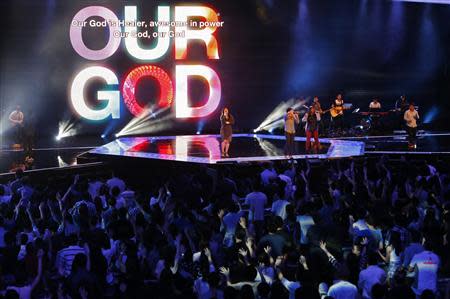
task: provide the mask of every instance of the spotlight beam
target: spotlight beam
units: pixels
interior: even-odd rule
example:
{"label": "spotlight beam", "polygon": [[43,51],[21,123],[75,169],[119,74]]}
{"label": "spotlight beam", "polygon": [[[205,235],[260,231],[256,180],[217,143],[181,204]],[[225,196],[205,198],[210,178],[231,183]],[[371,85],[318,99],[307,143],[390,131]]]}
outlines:
{"label": "spotlight beam", "polygon": [[282,126],[284,116],[287,108],[291,107],[295,110],[303,107],[306,102],[311,98],[309,96],[307,99],[299,101],[293,98],[290,99],[285,102],[281,102],[263,121],[253,132],[258,132],[264,130],[268,130],[276,128]]}

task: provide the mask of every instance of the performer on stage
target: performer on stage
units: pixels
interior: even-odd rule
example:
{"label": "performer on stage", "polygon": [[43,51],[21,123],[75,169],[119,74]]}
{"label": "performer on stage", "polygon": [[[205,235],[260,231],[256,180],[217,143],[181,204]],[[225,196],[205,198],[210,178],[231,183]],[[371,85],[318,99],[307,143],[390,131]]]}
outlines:
{"label": "performer on stage", "polygon": [[318,96],[314,96],[312,106],[314,107],[316,115],[317,113],[318,115],[318,119],[319,121],[318,126],[319,132],[323,132],[323,125],[324,125],[322,120],[321,119],[321,115],[327,112],[322,110],[320,102]]}
{"label": "performer on stage", "polygon": [[370,111],[377,111],[381,110],[381,104],[377,98],[375,98],[370,102],[369,107]]}
{"label": "performer on stage", "polygon": [[332,113],[332,127],[335,132],[336,133],[341,134],[343,130],[344,126],[344,101],[342,95],[343,94],[338,94],[336,98],[333,102],[331,111]]}
{"label": "performer on stage", "polygon": [[397,111],[401,111],[404,114],[409,107],[407,106],[409,106],[407,102],[406,97],[405,95],[402,95],[399,100],[397,100],[395,104],[395,108]]}
{"label": "performer on stage", "polygon": [[397,125],[399,129],[402,129],[404,126],[404,113],[408,110],[409,106],[408,101],[407,103],[406,96],[404,95],[402,95],[399,100],[396,101],[395,105],[395,109],[398,121]]}
{"label": "performer on stage", "polygon": [[419,120],[419,115],[415,108],[414,104],[410,102],[409,108],[404,114],[404,119],[406,122],[406,127],[408,135],[408,147],[411,148],[415,148],[416,146],[417,123],[418,118]]}
{"label": "performer on stage", "polygon": [[313,102],[312,106],[314,107],[316,113],[320,115],[321,113],[322,115],[323,111],[321,107],[321,104],[320,104],[318,96],[314,96]]}
{"label": "performer on stage", "polygon": [[295,136],[296,128],[295,130],[296,125],[298,125],[300,121],[298,115],[292,108],[288,108],[284,119],[285,121],[285,131],[286,141],[285,150],[285,154],[288,158],[292,158],[292,157],[295,153]]}
{"label": "performer on stage", "polygon": [[320,115],[315,109],[314,105],[312,106],[311,106],[309,110],[304,116],[302,119],[303,122],[305,122],[306,140],[306,150],[308,153],[311,147],[311,136],[315,137],[314,138],[314,144],[313,149],[317,154],[317,152],[320,148],[319,137],[318,139],[319,131],[319,123],[321,118]]}
{"label": "performer on stage", "polygon": [[[372,125],[370,130],[372,134],[375,134],[380,131],[382,127],[381,124],[381,115],[377,113],[374,113],[370,115],[371,122],[372,120]],[[381,112],[381,105],[380,101],[376,98],[375,98],[370,102],[369,107],[369,112]]]}
{"label": "performer on stage", "polygon": [[232,115],[230,114],[229,110],[226,106],[222,111],[220,118],[221,126],[220,132],[222,140],[221,145],[222,158],[223,157],[229,157],[228,151],[229,151],[230,144],[232,140],[232,125],[234,125],[234,119]]}
{"label": "performer on stage", "polygon": [[14,133],[14,139],[15,144],[21,144],[22,135],[22,131],[24,119],[24,115],[22,111],[21,112],[21,107],[18,105],[14,111],[9,115],[9,119],[13,125]]}

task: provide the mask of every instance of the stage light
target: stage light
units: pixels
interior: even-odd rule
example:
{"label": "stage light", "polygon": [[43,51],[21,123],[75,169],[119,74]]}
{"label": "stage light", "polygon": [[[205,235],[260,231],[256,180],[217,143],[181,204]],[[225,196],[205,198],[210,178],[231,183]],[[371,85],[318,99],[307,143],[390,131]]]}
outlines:
{"label": "stage light", "polygon": [[161,118],[156,117],[168,110],[170,107],[165,107],[163,108],[152,112],[152,108],[144,109],[142,113],[137,117],[133,118],[125,127],[116,134],[116,137],[127,136],[127,135],[150,134],[155,133],[162,130],[170,128],[173,124],[172,119],[173,121],[174,115],[170,114]]}
{"label": "stage light", "polygon": [[104,135],[103,133],[101,136],[102,139],[105,139],[106,137],[105,133]]}
{"label": "stage light", "polygon": [[196,134],[199,135],[202,133],[199,131],[197,131]]}
{"label": "stage light", "polygon": [[423,123],[426,124],[432,123],[439,114],[440,109],[439,108],[439,107],[435,105],[434,104],[425,115],[423,119]]}
{"label": "stage light", "polygon": [[287,108],[291,107],[295,110],[302,108],[309,99],[310,98],[300,100],[292,98],[285,102],[284,101],[279,104],[263,121],[257,128],[253,130],[254,133],[259,132],[265,130],[270,132],[277,128],[282,126],[284,122],[284,117],[286,113]]}
{"label": "stage light", "polygon": [[58,129],[58,133],[56,137],[55,136],[56,141],[59,141],[64,138],[74,136],[77,134],[77,127],[76,129],[77,124],[76,122],[70,119],[71,120],[61,121],[59,122]]}
{"label": "stage light", "polygon": [[69,165],[65,162],[63,160],[59,154],[57,157],[58,162],[58,166],[61,167],[65,167]]}

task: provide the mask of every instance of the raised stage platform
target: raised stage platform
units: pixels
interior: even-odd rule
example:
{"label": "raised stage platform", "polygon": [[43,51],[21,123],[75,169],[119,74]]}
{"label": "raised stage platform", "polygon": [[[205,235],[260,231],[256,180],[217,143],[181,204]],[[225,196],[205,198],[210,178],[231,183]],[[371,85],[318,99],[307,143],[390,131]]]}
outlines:
{"label": "raised stage platform", "polygon": [[[230,148],[230,157],[222,158],[220,150],[220,135],[163,136],[153,137],[129,137],[119,138],[107,144],[89,151],[86,155],[100,157],[127,157],[175,161],[207,164],[251,162],[281,160],[288,158],[284,155],[285,136],[249,134],[234,134],[232,144]],[[305,149],[305,137],[296,137],[296,153],[292,158],[297,159],[313,158],[318,159],[343,158],[364,155],[364,142],[351,140],[345,141],[341,140],[321,139],[322,149],[316,153],[307,153]]]}
{"label": "raised stage platform", "polygon": [[[244,134],[235,134],[230,152],[231,158],[220,158],[219,146],[220,138],[216,135],[172,136],[121,138],[105,144],[105,139],[80,136],[65,139],[56,145],[48,144],[38,144],[31,154],[34,159],[32,167],[33,171],[50,171],[85,166],[90,163],[98,164],[107,161],[115,161],[124,160],[125,165],[134,157],[147,158],[146,161],[180,161],[212,164],[256,161],[279,160],[285,159],[284,152],[284,136]],[[417,143],[417,148],[413,150],[408,150],[406,134],[400,134],[377,136],[349,137],[331,139],[320,138],[324,149],[316,154],[308,154],[304,152],[305,138],[297,137],[298,154],[293,157],[297,159],[308,158],[317,158],[321,159],[357,156],[375,157],[379,155],[404,156],[412,158],[425,156],[444,157],[450,157],[450,132],[419,132]],[[22,163],[28,154],[21,150],[13,150],[5,147],[0,149],[0,176],[12,170],[18,164]]]}

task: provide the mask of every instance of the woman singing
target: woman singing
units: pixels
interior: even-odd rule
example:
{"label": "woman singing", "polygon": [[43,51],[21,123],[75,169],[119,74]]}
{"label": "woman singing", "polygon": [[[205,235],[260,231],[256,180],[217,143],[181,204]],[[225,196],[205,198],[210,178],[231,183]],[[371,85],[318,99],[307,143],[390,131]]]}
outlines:
{"label": "woman singing", "polygon": [[228,150],[229,152],[229,148],[232,138],[232,125],[234,125],[234,120],[233,116],[229,113],[229,110],[226,106],[222,111],[220,118],[221,124],[220,134],[221,134],[222,141],[221,145],[222,157],[229,157]]}

